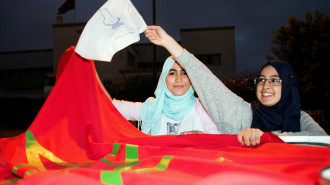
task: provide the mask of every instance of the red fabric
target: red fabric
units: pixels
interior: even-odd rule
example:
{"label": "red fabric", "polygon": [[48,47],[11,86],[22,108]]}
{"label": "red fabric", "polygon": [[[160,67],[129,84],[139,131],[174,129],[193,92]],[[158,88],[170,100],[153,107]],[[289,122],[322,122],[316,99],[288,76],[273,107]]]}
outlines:
{"label": "red fabric", "polygon": [[276,136],[270,133],[265,133],[260,140],[262,144],[256,147],[246,147],[239,144],[235,135],[208,135],[204,134],[186,135],[149,136],[142,133],[129,123],[115,108],[97,80],[93,62],[82,58],[74,52],[74,47],[70,47],[63,55],[59,62],[56,84],[54,88],[33,122],[25,133],[15,137],[0,139],[0,183],[17,184],[136,184],[216,184],[220,183],[234,184],[314,184],[318,182],[320,170],[330,164],[330,149],[323,147],[315,147],[286,144]]}
{"label": "red fabric", "polygon": [[[125,138],[146,136],[129,123],[115,108],[102,88],[96,78],[96,73],[93,61],[87,60],[82,58],[74,52],[74,47],[70,47],[63,55],[60,60],[59,71],[59,75],[56,84],[29,129],[43,147],[51,151],[58,157],[68,162],[75,163],[89,163],[104,156],[112,150],[111,145],[114,141]],[[22,164],[27,163],[25,155],[25,141],[26,134],[21,135],[13,138],[6,138],[0,140],[1,153],[0,164],[4,166],[8,166],[11,170],[17,163]]]}

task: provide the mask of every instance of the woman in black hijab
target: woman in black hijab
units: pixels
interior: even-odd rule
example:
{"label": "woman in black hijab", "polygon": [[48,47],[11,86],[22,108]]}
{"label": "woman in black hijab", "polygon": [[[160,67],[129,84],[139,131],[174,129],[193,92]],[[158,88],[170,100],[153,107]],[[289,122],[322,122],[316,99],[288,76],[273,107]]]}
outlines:
{"label": "woman in black hijab", "polygon": [[[258,128],[265,132],[275,131],[288,132],[300,132],[300,113],[301,107],[299,94],[296,80],[293,69],[289,64],[279,60],[268,62],[264,65],[258,75],[258,78],[255,79],[255,89],[258,101],[252,102],[251,105],[253,112],[253,116],[251,128]],[[273,100],[272,104],[269,103]]]}
{"label": "woman in black hijab", "polygon": [[278,135],[284,135],[288,132],[300,132],[301,130],[300,126],[301,110],[300,98],[296,80],[293,68],[286,62],[278,60],[272,60],[274,61],[267,62],[261,69],[255,80],[255,91],[258,101],[251,102],[251,106],[253,114],[251,128],[243,130],[237,134],[239,142],[246,145],[255,145],[259,144],[261,135],[265,132],[281,133]]}

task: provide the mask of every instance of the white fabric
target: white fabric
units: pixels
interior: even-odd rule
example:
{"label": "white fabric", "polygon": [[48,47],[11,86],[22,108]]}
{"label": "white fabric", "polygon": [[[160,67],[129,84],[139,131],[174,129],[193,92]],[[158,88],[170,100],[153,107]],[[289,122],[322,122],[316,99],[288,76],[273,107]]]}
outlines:
{"label": "white fabric", "polygon": [[[162,114],[161,124],[159,132],[157,135],[161,135],[172,134],[177,135],[181,133],[181,132],[190,131],[200,131],[205,132],[204,128],[203,127],[201,118],[200,118],[196,112],[196,106],[194,106],[194,108],[190,110],[186,116],[185,115],[182,121],[176,121],[169,118],[164,114]],[[175,130],[175,132],[170,133],[170,129],[168,125],[172,125],[177,122],[178,126]]]}
{"label": "white fabric", "polygon": [[[177,129],[177,133],[180,134],[181,132],[194,130],[201,131],[207,134],[220,134],[215,124],[206,112],[201,103],[197,101],[193,108],[186,115],[181,122],[175,121],[169,118],[164,114],[162,114],[161,125],[160,132],[156,135],[164,135],[169,134],[168,123],[178,123],[181,125]],[[135,121],[139,120],[139,116],[143,105],[143,103],[139,102],[132,102],[120,100],[113,99],[112,103],[118,110],[126,119],[131,121]]]}
{"label": "white fabric", "polygon": [[130,0],[108,0],[93,16],[88,22],[85,27],[82,33],[78,42],[75,50],[78,54],[87,59],[97,60],[110,62],[114,54],[118,51],[126,47],[131,44],[140,40],[139,34],[143,32],[148,28],[145,22]]}

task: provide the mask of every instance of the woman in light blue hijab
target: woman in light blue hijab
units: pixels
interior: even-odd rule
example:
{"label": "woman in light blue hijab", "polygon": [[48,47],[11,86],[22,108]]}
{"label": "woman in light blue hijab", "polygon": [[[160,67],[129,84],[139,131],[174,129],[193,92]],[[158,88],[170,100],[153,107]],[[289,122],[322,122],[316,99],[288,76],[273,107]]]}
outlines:
{"label": "woman in light blue hijab", "polygon": [[151,135],[155,135],[159,132],[161,123],[161,117],[163,113],[168,117],[172,119],[177,121],[181,121],[186,114],[190,111],[196,102],[196,98],[194,96],[194,91],[191,84],[188,91],[184,95],[180,96],[175,95],[167,88],[166,79],[171,68],[175,62],[170,56],[165,62],[163,68],[161,75],[159,79],[157,87],[155,91],[155,98],[151,97],[147,99],[142,108],[140,115],[140,120],[143,124],[142,125],[142,132],[147,133],[151,132]]}
{"label": "woman in light blue hijab", "polygon": [[206,112],[204,108],[199,101],[194,95],[194,91],[191,85],[189,78],[183,69],[170,57],[165,62],[155,92],[155,97],[150,97],[143,103],[132,102],[113,100],[113,103],[126,119],[137,121],[141,127],[142,132],[152,135],[157,135],[174,134],[172,135],[199,133],[216,134],[220,133],[212,120]]}

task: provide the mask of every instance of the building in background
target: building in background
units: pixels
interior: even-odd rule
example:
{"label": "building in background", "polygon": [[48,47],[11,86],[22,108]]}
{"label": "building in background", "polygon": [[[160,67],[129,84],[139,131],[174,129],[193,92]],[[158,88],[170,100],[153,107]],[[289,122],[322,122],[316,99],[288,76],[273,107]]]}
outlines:
{"label": "building in background", "polygon": [[[68,47],[76,45],[86,23],[62,24],[62,20],[58,16],[57,22],[53,27],[53,49],[46,50],[28,51],[12,52],[0,53],[0,96],[22,96],[34,98],[47,96],[51,90],[55,81],[58,62],[61,56]],[[235,27],[217,27],[213,28],[180,29],[182,46],[192,53],[208,66],[217,77],[223,80],[235,74],[236,70],[235,53]],[[121,50],[115,54],[111,62],[107,62],[95,61],[95,66],[101,80],[114,80],[123,78],[137,74],[153,74],[153,70],[152,43],[135,43]],[[164,48],[156,46],[156,71],[159,73],[164,62],[169,54]]]}
{"label": "building in background", "polygon": [[0,97],[18,97],[39,98],[43,96],[45,86],[49,85],[50,82],[47,74],[52,72],[53,68],[52,58],[53,58],[53,49],[49,49],[45,50],[22,51],[12,52],[4,52],[0,53]]}
{"label": "building in background", "polygon": [[235,53],[235,27],[215,27],[213,28],[206,28],[184,29],[180,29],[182,46],[192,53],[210,69],[216,76],[222,80],[224,80],[231,76],[235,75],[236,70]]}

